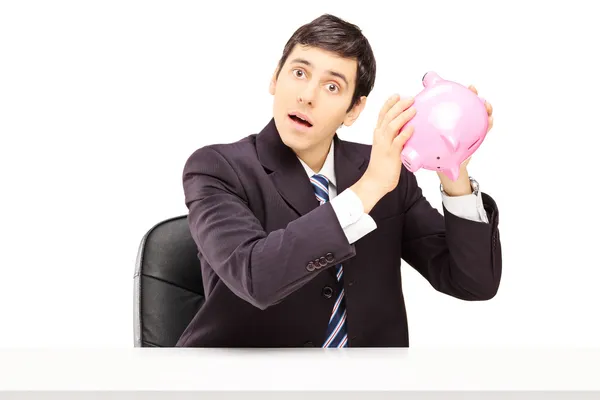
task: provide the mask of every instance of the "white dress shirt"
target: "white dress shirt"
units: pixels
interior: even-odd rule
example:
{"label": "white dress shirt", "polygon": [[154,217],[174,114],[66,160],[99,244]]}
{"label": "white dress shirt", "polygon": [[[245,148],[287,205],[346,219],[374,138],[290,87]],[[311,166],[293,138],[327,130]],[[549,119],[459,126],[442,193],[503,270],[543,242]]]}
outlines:
{"label": "white dress shirt", "polygon": [[[326,177],[329,181],[329,198],[335,213],[346,236],[350,245],[372,231],[378,226],[370,215],[364,212],[364,208],[361,200],[350,188],[338,195],[336,185],[336,178],[334,170],[334,142],[332,141],[329,152],[321,169],[319,172],[315,172],[303,161],[299,159],[309,178],[318,173]],[[474,221],[488,223],[487,215],[484,209],[480,191],[476,194],[471,194],[460,196],[449,196],[441,192],[443,204],[449,212],[459,217]]]}

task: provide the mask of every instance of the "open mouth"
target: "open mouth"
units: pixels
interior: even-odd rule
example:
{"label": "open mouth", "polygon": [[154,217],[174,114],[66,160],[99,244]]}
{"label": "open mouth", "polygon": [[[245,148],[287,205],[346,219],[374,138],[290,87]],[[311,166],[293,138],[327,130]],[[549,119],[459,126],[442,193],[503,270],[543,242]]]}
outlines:
{"label": "open mouth", "polygon": [[307,127],[312,127],[312,124],[305,120],[301,118],[294,115],[289,115],[290,118],[294,121]]}

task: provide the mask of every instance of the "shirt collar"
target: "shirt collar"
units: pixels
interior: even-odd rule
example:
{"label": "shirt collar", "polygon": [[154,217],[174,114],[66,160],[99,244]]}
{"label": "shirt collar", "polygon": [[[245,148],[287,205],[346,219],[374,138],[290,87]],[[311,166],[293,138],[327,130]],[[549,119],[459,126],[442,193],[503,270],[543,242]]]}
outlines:
{"label": "shirt collar", "polygon": [[[334,141],[332,141],[330,147],[328,154],[323,165],[321,169],[318,173],[325,176],[333,186],[336,186],[336,181],[334,169]],[[305,162],[298,158],[305,170],[308,176],[311,177],[316,174]]]}

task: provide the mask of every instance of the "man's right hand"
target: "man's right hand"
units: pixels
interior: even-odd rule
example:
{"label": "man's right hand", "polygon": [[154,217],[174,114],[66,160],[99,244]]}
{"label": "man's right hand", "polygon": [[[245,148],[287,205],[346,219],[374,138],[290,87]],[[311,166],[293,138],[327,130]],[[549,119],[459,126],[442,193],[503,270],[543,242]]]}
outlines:
{"label": "man's right hand", "polygon": [[402,167],[401,153],[406,142],[414,132],[411,126],[403,128],[415,114],[414,104],[414,98],[401,99],[397,94],[388,99],[381,109],[376,127],[374,131],[370,161],[364,175],[350,188],[356,193],[363,203],[365,212],[368,213],[383,196],[395,189],[398,184]]}

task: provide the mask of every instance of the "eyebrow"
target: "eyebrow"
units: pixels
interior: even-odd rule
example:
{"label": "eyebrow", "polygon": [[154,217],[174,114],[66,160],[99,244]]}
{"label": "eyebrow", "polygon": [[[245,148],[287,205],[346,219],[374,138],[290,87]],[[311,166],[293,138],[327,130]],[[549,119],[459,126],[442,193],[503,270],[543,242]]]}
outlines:
{"label": "eyebrow", "polygon": [[[349,85],[348,82],[347,78],[341,73],[334,71],[330,70],[325,71],[331,75],[338,77],[344,81],[346,85]],[[300,63],[306,65],[310,67],[313,67],[312,63],[305,59],[299,58],[297,58],[293,60],[292,59],[291,63]]]}

